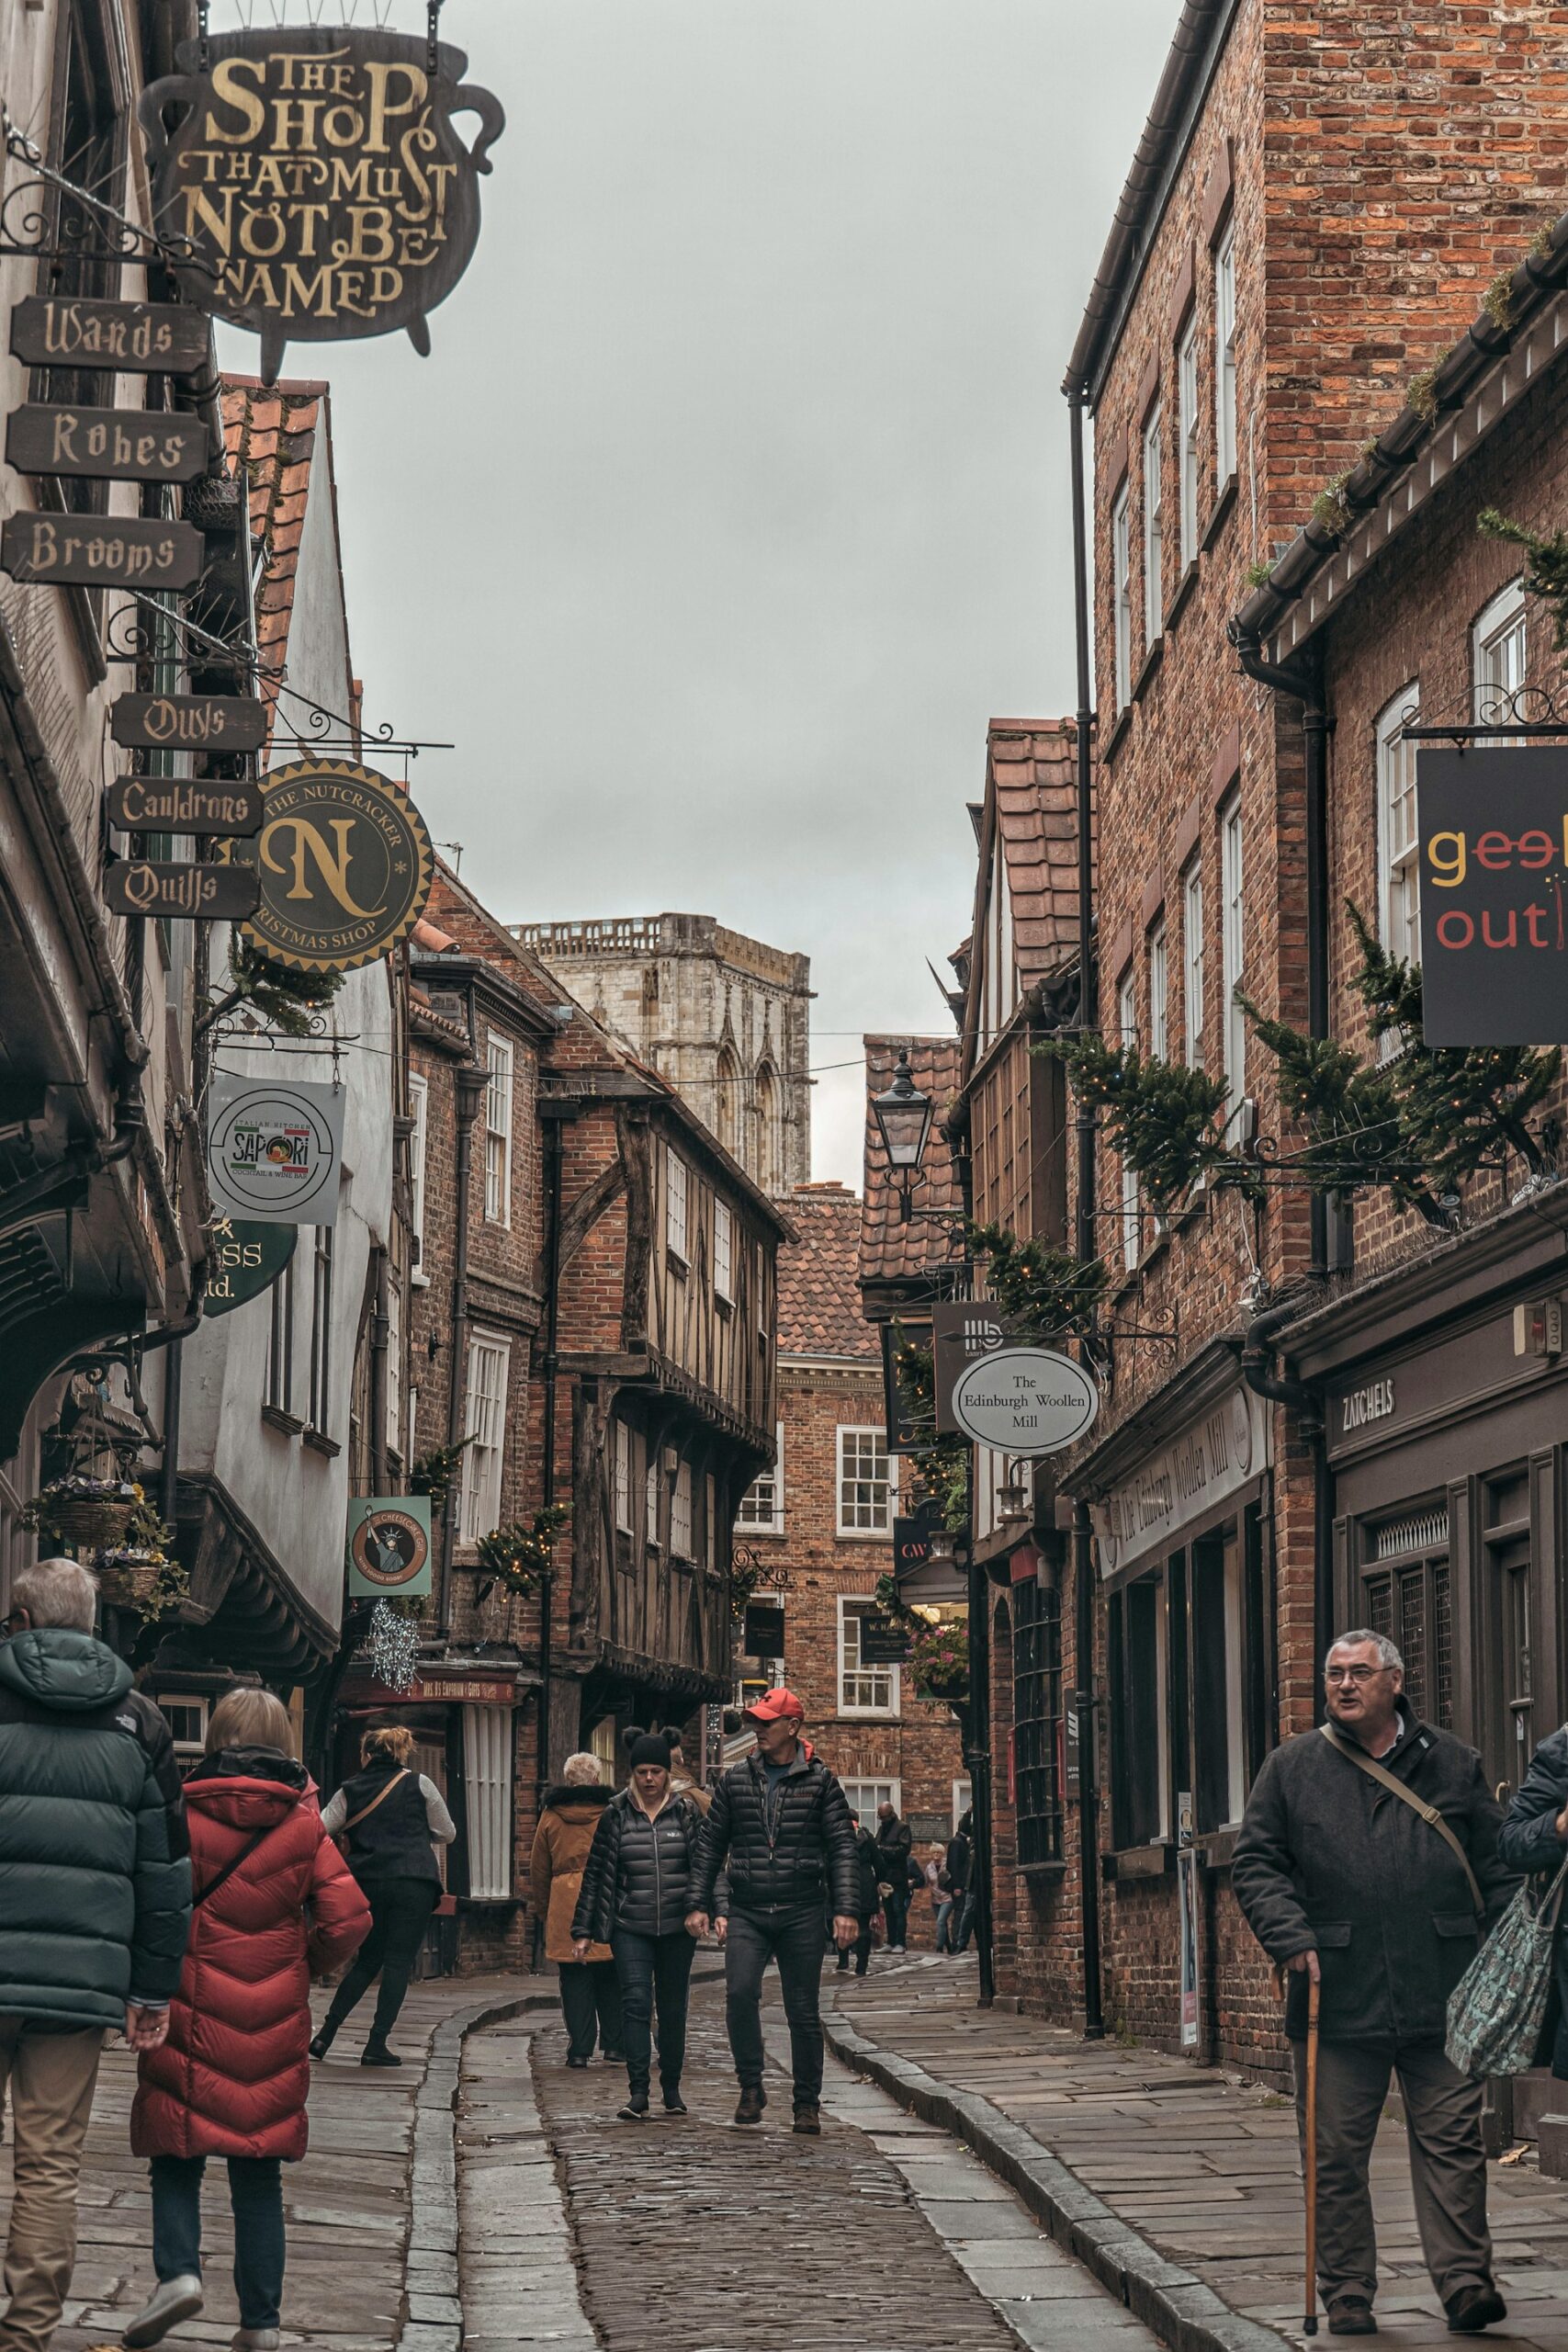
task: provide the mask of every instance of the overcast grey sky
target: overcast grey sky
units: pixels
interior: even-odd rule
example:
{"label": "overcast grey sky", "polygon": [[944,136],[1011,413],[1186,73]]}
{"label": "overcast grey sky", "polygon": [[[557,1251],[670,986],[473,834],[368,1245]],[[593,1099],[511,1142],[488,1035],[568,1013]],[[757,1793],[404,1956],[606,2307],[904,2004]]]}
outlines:
{"label": "overcast grey sky", "polygon": [[[331,373],[353,644],[371,718],[458,748],[421,757],[411,780],[435,838],[464,843],[463,874],[505,920],[696,910],[813,959],[816,1173],[860,1183],[860,1030],[938,1029],[944,1014],[929,973],[967,932],[975,863],[964,804],[981,794],[987,718],[1069,710],[1073,695],[1066,436],[1058,381],[1177,16],[1177,0],[447,0],[443,30],[507,107],[473,266],[432,322],[431,360],[400,340],[289,350],[287,373]],[[423,6],[394,0],[393,23],[423,26]],[[254,367],[254,343],[229,337],[231,358]]]}

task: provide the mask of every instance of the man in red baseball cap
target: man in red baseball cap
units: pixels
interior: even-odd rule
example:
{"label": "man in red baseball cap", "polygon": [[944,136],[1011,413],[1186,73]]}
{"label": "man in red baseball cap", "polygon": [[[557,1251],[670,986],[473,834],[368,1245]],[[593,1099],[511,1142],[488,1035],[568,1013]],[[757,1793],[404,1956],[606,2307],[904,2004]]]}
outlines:
{"label": "man in red baseball cap", "polygon": [[736,2122],[759,2123],[766,2104],[760,2003],[762,1975],[770,1957],[777,1962],[791,2044],[795,2132],[819,2134],[823,2049],[819,2000],[825,1901],[830,1900],[835,1940],[844,1950],[857,1937],[858,1856],[849,1807],[838,1780],[803,1740],[804,1708],[795,1694],[783,1688],[767,1691],[744,1715],[758,1742],[755,1752],[728,1769],[720,1781],[695,1850],[687,1927],[695,1937],[706,1934],[719,1872],[728,1871],[728,1918],[717,1923],[726,1951],[727,2025],[740,2089]]}

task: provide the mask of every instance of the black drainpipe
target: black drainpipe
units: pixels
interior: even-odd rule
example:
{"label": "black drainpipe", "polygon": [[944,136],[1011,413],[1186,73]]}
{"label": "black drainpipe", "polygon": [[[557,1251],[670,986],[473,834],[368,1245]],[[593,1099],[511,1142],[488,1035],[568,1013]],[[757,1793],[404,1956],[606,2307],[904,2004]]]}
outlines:
{"label": "black drainpipe", "polygon": [[[556,1441],[561,1221],[564,1152],[561,1125],[579,1116],[581,1105],[565,1099],[546,1097],[540,1100],[539,1114],[545,1135],[546,1262],[545,1266],[544,1440],[542,1501],[546,1510],[553,1506],[557,1493]],[[542,1573],[540,1595],[538,1727],[536,1744],[536,1806],[541,1811],[547,1785],[552,1671],[553,1569]]]}
{"label": "black drainpipe", "polygon": [[[1079,1853],[1085,2039],[1103,2039],[1096,1713],[1094,1664],[1095,1600],[1092,1531],[1088,1502],[1080,1498],[1074,1504],[1073,1555],[1077,1685],[1074,1701],[1077,1735]],[[1069,404],[1077,670],[1077,797],[1079,995],[1077,1026],[1085,1031],[1098,1028],[1098,968],[1094,947],[1093,785],[1088,542],[1084,455],[1085,383],[1072,380],[1066,389]],[[1077,1147],[1076,1252],[1080,1263],[1091,1263],[1098,1255],[1095,1227],[1096,1133],[1093,1106],[1079,1093],[1075,1119]]]}
{"label": "black drainpipe", "polygon": [[[487,1072],[474,1063],[460,1065],[456,1073],[457,1146],[453,1293],[449,1340],[447,1443],[456,1444],[462,1434],[466,1366],[467,1292],[473,1132],[488,1083]],[[452,1567],[461,1478],[455,1474],[448,1487],[443,1517],[442,1557],[443,1563],[440,1638],[445,1642],[450,1635],[453,1602]]]}
{"label": "black drainpipe", "polygon": [[385,1245],[375,1247],[374,1289],[369,1343],[369,1408],[371,1421],[371,1478],[373,1494],[383,1497],[388,1491],[389,1470],[386,1431],[389,1384],[389,1319],[388,1310],[389,1256]]}

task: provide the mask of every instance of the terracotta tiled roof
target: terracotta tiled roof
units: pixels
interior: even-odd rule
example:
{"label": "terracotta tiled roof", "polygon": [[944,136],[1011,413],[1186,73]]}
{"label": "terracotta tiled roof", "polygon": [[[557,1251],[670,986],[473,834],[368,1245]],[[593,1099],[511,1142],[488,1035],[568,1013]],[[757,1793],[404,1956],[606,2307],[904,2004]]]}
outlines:
{"label": "terracotta tiled roof", "polygon": [[[282,669],[287,665],[298,562],[319,438],[326,451],[325,494],[333,501],[335,538],[335,487],[332,481],[330,387],[322,380],[285,380],[269,387],[252,378],[224,376],[222,396],[226,448],[231,467],[248,477],[251,537],[265,543],[265,563],[256,596],[256,638],[263,669]],[[357,718],[358,682],[346,670],[339,707],[344,718]],[[276,690],[263,678],[263,698],[276,705]]]}
{"label": "terracotta tiled roof", "polygon": [[919,1217],[900,1225],[898,1193],[887,1170],[880,1137],[869,1111],[869,1098],[890,1085],[899,1051],[908,1043],[910,1070],[917,1086],[933,1098],[933,1119],[922,1171],[927,1181],[916,1189],[914,1199],[917,1209],[957,1210],[962,1204],[949,1145],[942,1123],[956,1094],[960,1080],[961,1045],[958,1038],[908,1040],[868,1036],[864,1039],[868,1103],[864,1153],[864,1196],[862,1210],[859,1277],[862,1283],[910,1278],[953,1256],[951,1227]]}
{"label": "terracotta tiled roof", "polygon": [[791,1189],[783,1203],[799,1238],[778,1252],[779,1349],[781,1355],[825,1355],[841,1358],[875,1358],[879,1352],[875,1335],[863,1317],[857,1280],[862,1203],[845,1186],[835,1182],[802,1184]]}
{"label": "terracotta tiled roof", "polygon": [[994,790],[997,823],[1003,843],[1020,983],[1025,990],[1072,960],[1077,948],[1077,725],[1071,720],[992,719],[987,737],[988,790]]}

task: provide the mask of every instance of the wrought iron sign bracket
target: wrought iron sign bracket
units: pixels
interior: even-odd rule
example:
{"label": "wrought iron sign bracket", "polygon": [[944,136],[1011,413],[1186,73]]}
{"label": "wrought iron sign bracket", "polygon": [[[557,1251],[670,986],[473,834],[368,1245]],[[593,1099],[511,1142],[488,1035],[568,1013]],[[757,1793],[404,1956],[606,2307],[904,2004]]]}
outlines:
{"label": "wrought iron sign bracket", "polygon": [[[189,239],[167,236],[130,219],[124,212],[46,164],[41,152],[5,107],[0,107],[0,128],[6,158],[22,163],[28,175],[0,195],[0,256],[50,261],[89,260],[127,263],[158,262],[172,272],[176,267],[213,272]],[[63,219],[51,230],[47,190],[83,209],[82,217],[68,229]]]}
{"label": "wrought iron sign bracket", "polygon": [[1439,716],[1423,724],[1418,705],[1407,706],[1399,731],[1400,739],[1412,742],[1451,743],[1461,753],[1474,744],[1568,738],[1568,717],[1549,687],[1527,684],[1511,689],[1485,683],[1472,684],[1451,706],[1456,715],[1450,719]]}

